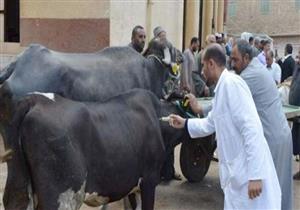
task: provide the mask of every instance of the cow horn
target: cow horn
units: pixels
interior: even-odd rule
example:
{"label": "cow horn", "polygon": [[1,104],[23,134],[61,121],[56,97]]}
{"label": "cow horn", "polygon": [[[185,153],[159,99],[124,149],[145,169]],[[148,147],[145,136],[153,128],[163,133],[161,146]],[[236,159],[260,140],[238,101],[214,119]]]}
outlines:
{"label": "cow horn", "polygon": [[15,60],[12,62],[3,69],[0,73],[0,84],[4,83],[11,75],[13,72],[15,68],[17,61],[18,60]]}
{"label": "cow horn", "polygon": [[170,51],[168,47],[164,48],[164,58],[162,60],[166,65],[170,65],[171,63],[171,56]]}
{"label": "cow horn", "polygon": [[8,160],[12,158],[13,152],[13,151],[14,150],[10,149],[6,151],[5,151],[3,155],[0,156],[1,163],[7,162]]}

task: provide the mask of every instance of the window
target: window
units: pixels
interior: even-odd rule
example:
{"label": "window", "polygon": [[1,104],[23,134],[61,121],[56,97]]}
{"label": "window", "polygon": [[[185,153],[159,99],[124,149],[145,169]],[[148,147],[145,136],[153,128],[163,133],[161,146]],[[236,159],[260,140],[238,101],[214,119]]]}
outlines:
{"label": "window", "polygon": [[297,10],[300,10],[300,0],[295,0],[295,6]]}
{"label": "window", "polygon": [[[7,42],[19,42],[20,40],[20,0],[1,0],[2,1],[1,4],[4,1],[4,8],[2,14],[4,14],[4,41]],[[3,29],[3,24],[2,27]]]}
{"label": "window", "polygon": [[269,0],[260,0],[260,10],[263,15],[267,15],[269,12],[270,8],[270,4]]}
{"label": "window", "polygon": [[229,0],[228,5],[228,13],[229,17],[233,17],[236,16],[236,9],[237,5],[236,7],[236,1],[234,0]]}
{"label": "window", "polygon": [[4,0],[0,0],[0,42],[4,42]]}

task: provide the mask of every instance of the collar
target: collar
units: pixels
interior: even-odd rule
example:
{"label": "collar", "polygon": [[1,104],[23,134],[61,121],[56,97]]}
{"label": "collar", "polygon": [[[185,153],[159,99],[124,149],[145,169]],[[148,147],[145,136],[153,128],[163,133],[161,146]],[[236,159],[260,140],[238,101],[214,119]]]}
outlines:
{"label": "collar", "polygon": [[221,74],[216,85],[215,90],[214,88],[214,93],[216,93],[220,85],[224,79],[225,76],[229,73],[226,67]]}
{"label": "collar", "polygon": [[291,56],[293,54],[289,54],[285,56],[284,59],[284,60]]}
{"label": "collar", "polygon": [[271,64],[272,65],[268,67],[267,63],[265,66],[267,69],[272,69],[274,64],[274,62]]}

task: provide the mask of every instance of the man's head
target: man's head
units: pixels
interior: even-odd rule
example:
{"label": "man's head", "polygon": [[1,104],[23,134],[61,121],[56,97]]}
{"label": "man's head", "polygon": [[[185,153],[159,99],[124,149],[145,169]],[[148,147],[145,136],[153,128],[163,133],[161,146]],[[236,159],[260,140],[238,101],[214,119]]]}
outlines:
{"label": "man's head", "polygon": [[258,50],[260,47],[260,38],[259,37],[255,37],[254,40],[254,45]]}
{"label": "man's head", "polygon": [[131,41],[134,48],[135,49],[139,52],[141,53],[143,51],[145,44],[146,35],[145,31],[143,27],[139,25],[138,25],[134,27],[132,31]]}
{"label": "man's head", "polygon": [[200,43],[199,44],[199,39],[197,37],[193,37],[191,40],[190,47],[191,51],[194,52],[198,51]]}
{"label": "man's head", "polygon": [[285,49],[285,55],[287,55],[292,54],[293,50],[293,48],[291,44],[286,44]]}
{"label": "man's head", "polygon": [[203,57],[201,61],[203,66],[202,71],[206,79],[208,84],[212,84],[216,82],[224,69],[225,69],[226,61],[226,57],[223,48],[218,44],[213,43],[215,44],[212,44],[206,48],[203,54]]}
{"label": "man's head", "polygon": [[262,52],[263,51],[265,40],[261,39],[263,40],[260,40],[259,48]]}
{"label": "man's head", "polygon": [[248,66],[251,61],[253,57],[253,51],[252,47],[247,41],[243,40],[238,40],[234,45],[232,50],[231,55],[232,66],[236,73],[239,74]]}
{"label": "man's head", "polygon": [[166,37],[166,31],[160,26],[156,26],[158,27],[155,27],[153,31],[154,37],[157,37],[163,40],[164,39],[165,41]]}
{"label": "man's head", "polygon": [[215,33],[215,35],[216,43],[221,44],[223,43],[223,39],[222,34],[218,33]]}
{"label": "man's head", "polygon": [[265,53],[265,54],[270,50],[271,46],[271,42],[268,40],[264,40],[264,42],[262,44],[262,49]]}
{"label": "man's head", "polygon": [[266,56],[266,61],[267,67],[271,67],[272,64],[274,60],[274,54],[272,50],[268,50],[270,51],[267,51]]}
{"label": "man's head", "polygon": [[255,39],[251,36],[249,39],[249,43],[252,47],[254,40]]}
{"label": "man's head", "polygon": [[205,41],[207,46],[211,44],[216,43],[216,39],[215,35],[211,34],[209,36],[208,34]]}

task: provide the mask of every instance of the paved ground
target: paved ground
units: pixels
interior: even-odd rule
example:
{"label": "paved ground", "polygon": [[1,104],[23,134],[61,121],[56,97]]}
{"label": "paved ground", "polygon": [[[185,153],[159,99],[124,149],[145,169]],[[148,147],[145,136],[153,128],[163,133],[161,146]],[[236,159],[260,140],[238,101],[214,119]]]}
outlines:
{"label": "paved ground", "polygon": [[[200,183],[189,183],[185,180],[181,181],[173,181],[169,183],[164,183],[158,186],[157,188],[155,208],[157,210],[219,210],[223,208],[223,194],[221,190],[219,185],[218,174],[218,167],[217,163],[213,162],[207,175],[204,180]],[[4,210],[2,203],[2,193],[4,189],[5,181],[7,172],[6,171],[6,164],[0,164],[0,195],[1,199],[0,204],[0,210]],[[300,210],[300,181],[296,181],[294,185],[295,203],[295,210]],[[108,207],[107,210],[119,210],[123,209],[122,202],[115,202]],[[179,146],[176,149],[176,167],[178,171],[180,171],[178,162]],[[95,210],[100,208],[91,208],[86,206],[82,206],[81,210]],[[294,163],[294,172],[299,165],[294,162]],[[0,155],[3,151],[3,146],[0,146]]]}

